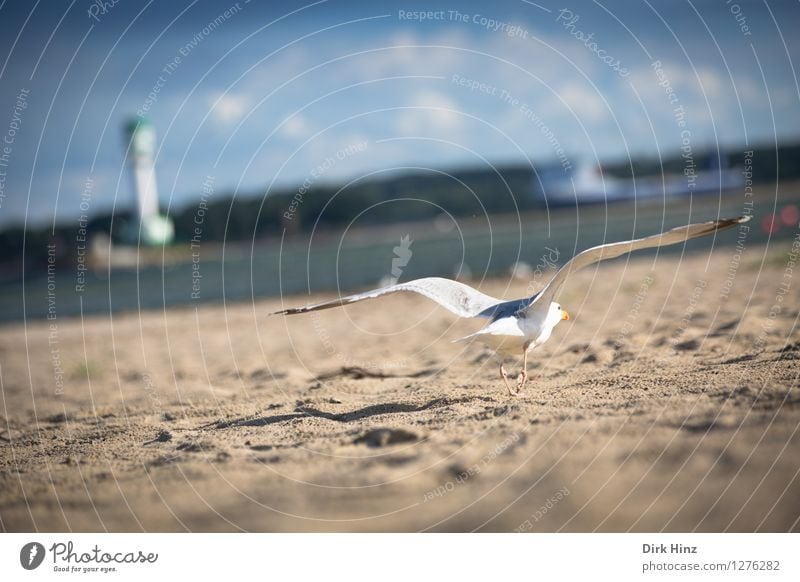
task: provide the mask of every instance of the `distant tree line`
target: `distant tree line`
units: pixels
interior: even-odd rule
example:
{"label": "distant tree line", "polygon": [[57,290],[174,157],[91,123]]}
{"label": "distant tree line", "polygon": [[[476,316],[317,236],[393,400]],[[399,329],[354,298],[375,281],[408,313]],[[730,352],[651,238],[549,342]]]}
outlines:
{"label": "distant tree line", "polygon": [[[340,229],[352,223],[362,226],[431,219],[445,213],[455,218],[530,211],[545,205],[532,188],[534,175],[531,166],[507,165],[497,169],[459,170],[445,174],[436,172],[401,173],[384,179],[356,181],[345,188],[332,185],[319,185],[308,190],[290,189],[266,193],[220,193],[208,198],[202,217],[202,240],[207,241],[247,241],[257,238],[279,237],[285,228],[289,236],[313,230]],[[30,229],[25,233],[21,227],[9,227],[0,232],[0,282],[22,276],[23,253],[26,270],[40,268],[47,259],[47,244],[56,244],[62,257],[61,266],[70,266],[79,226],[73,223],[50,228]],[[800,144],[778,148],[755,148],[752,179],[757,183],[800,178]],[[604,163],[603,171],[618,177],[644,176],[681,171],[685,162],[678,155],[663,160],[642,158]],[[114,238],[132,219],[132,212],[120,212],[113,215],[95,216],[86,227],[90,237],[101,233]],[[172,212],[176,230],[176,243],[189,242],[196,233],[198,206],[195,202]],[[724,165],[740,168],[743,164],[743,152],[723,154]],[[696,158],[708,167],[712,155],[706,154]]]}

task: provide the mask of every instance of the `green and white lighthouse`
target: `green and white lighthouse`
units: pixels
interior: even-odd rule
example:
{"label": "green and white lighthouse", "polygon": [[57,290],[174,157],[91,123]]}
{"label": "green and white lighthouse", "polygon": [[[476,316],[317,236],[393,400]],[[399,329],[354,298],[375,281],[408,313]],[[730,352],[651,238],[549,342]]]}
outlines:
{"label": "green and white lighthouse", "polygon": [[128,148],[128,158],[133,180],[133,187],[137,204],[136,219],[129,232],[124,233],[129,242],[150,245],[159,245],[171,242],[174,237],[174,225],[168,217],[160,214],[157,185],[155,175],[154,161],[156,148],[156,136],[155,129],[146,119],[137,117],[126,124],[126,133]]}

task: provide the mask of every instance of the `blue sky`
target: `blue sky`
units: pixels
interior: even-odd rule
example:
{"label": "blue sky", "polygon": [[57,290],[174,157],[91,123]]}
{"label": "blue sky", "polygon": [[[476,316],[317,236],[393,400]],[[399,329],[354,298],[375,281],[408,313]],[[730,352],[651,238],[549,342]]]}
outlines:
{"label": "blue sky", "polygon": [[[157,173],[162,202],[180,208],[199,199],[206,176],[213,176],[216,190],[263,195],[271,188],[347,179],[409,167],[449,168],[515,162],[542,164],[554,161],[560,146],[571,160],[616,159],[646,155],[674,155],[688,134],[693,150],[795,141],[800,137],[800,95],[794,64],[800,54],[798,2],[701,1],[597,2],[351,2],[283,3],[233,2],[144,2],[120,0],[103,13],[93,1],[70,2],[4,1],[0,8],[0,139],[9,134],[20,90],[30,91],[16,128],[2,187],[0,226],[26,221],[36,225],[76,220],[87,177],[94,181],[90,213],[131,206],[132,194],[124,156],[123,124],[143,108],[159,134]],[[437,11],[426,21],[407,16],[418,10]],[[677,125],[675,105],[685,108],[685,126]]]}

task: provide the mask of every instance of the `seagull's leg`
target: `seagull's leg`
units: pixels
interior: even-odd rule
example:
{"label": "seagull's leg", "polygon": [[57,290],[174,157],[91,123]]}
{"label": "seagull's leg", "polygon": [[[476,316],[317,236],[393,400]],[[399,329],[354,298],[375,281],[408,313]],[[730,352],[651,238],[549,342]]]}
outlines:
{"label": "seagull's leg", "polygon": [[500,364],[500,374],[510,395],[516,395],[512,390],[510,385],[508,381],[508,374],[505,369],[503,361],[501,357]]}
{"label": "seagull's leg", "polygon": [[524,388],[526,384],[528,379],[527,364],[527,359],[528,349],[530,345],[530,342],[526,342],[523,346],[523,357],[522,368],[518,376],[517,381],[517,394]]}

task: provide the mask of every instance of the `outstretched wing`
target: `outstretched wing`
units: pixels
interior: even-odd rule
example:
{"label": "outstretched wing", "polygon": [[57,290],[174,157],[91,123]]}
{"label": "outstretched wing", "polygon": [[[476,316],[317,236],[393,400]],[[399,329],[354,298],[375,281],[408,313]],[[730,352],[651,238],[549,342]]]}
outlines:
{"label": "outstretched wing", "polygon": [[601,245],[593,247],[581,252],[569,261],[558,271],[534,300],[528,309],[547,307],[555,299],[564,283],[571,274],[585,267],[600,261],[614,258],[638,250],[675,244],[710,234],[749,221],[751,216],[743,216],[732,219],[724,219],[682,226],[659,234],[637,239]]}
{"label": "outstretched wing", "polygon": [[420,294],[432,300],[460,317],[474,317],[502,301],[482,293],[471,287],[462,283],[444,278],[430,277],[393,285],[382,288],[329,301],[296,308],[285,309],[274,313],[273,315],[302,313],[336,307],[399,292],[412,292]]}

